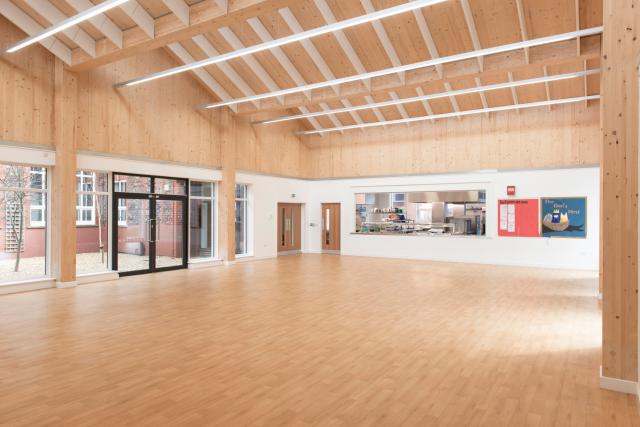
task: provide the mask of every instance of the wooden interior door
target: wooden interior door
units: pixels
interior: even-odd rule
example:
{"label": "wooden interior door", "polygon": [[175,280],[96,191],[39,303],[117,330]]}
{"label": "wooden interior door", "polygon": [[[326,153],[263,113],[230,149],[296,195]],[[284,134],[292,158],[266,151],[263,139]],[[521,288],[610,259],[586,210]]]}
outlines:
{"label": "wooden interior door", "polygon": [[340,250],[340,203],[322,203],[322,250],[336,252]]}
{"label": "wooden interior door", "polygon": [[278,203],[278,252],[301,251],[301,204]]}

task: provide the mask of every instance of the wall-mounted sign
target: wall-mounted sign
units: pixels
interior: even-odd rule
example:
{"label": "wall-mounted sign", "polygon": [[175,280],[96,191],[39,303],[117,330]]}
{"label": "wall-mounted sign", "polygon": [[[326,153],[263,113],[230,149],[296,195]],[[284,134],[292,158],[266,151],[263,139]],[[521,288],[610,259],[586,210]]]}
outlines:
{"label": "wall-mounted sign", "polygon": [[538,199],[508,199],[506,200],[498,200],[498,219],[499,223],[498,232],[498,236],[509,237],[539,237],[538,215],[539,215]]}
{"label": "wall-mounted sign", "polygon": [[507,195],[510,196],[515,196],[516,194],[516,186],[514,185],[511,185],[507,186]]}
{"label": "wall-mounted sign", "polygon": [[586,238],[586,228],[587,224],[586,207],[587,198],[583,197],[569,197],[565,198],[541,198],[541,218],[542,236],[547,237],[567,237]]}

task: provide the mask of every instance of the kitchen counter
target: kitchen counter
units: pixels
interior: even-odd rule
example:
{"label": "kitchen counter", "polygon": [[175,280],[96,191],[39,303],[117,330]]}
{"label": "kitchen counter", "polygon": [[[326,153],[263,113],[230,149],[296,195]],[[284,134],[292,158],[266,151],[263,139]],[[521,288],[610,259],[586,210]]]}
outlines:
{"label": "kitchen counter", "polygon": [[463,238],[486,239],[490,239],[490,237],[485,235],[479,235],[456,234],[446,234],[448,233],[437,234],[425,232],[411,233],[399,233],[377,232],[352,232],[348,234],[355,235],[378,236],[398,236],[421,237],[434,237],[438,238],[442,237],[455,238]]}

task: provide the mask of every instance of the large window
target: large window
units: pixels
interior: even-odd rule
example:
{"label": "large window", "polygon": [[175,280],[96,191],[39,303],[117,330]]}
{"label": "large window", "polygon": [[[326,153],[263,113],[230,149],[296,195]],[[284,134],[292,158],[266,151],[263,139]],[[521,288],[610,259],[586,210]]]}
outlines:
{"label": "large window", "polygon": [[236,184],[235,199],[235,238],[236,248],[235,253],[239,255],[244,255],[248,254],[248,235],[247,231],[248,227],[248,186],[244,184]]}
{"label": "large window", "polygon": [[47,205],[48,201],[47,168],[42,167],[0,164],[0,283],[6,283],[37,278],[46,276],[47,258]]}
{"label": "large window", "polygon": [[76,172],[76,274],[86,274],[103,272],[109,270],[108,254],[109,232],[109,210],[108,173],[82,170]]}
{"label": "large window", "polygon": [[214,249],[215,236],[214,232],[215,224],[215,184],[211,182],[190,181],[190,188],[190,258],[195,259],[211,258],[215,256]]}

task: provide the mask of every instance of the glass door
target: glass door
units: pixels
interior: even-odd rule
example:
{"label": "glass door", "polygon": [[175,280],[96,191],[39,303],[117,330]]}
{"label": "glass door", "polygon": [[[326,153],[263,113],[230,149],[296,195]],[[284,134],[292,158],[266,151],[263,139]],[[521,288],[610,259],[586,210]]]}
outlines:
{"label": "glass door", "polygon": [[119,218],[117,224],[117,228],[114,233],[116,237],[115,247],[117,251],[114,258],[114,269],[122,273],[137,271],[142,272],[151,271],[151,265],[152,227],[153,219],[151,215],[151,201],[147,198],[135,198],[127,196],[116,195],[114,204],[119,207],[119,211],[125,211],[127,215]]}
{"label": "glass door", "polygon": [[155,252],[155,269],[163,269],[169,267],[182,267],[185,256],[184,250],[186,241],[184,231],[185,227],[184,200],[169,200],[160,198],[155,201],[155,234],[154,238]]}
{"label": "glass door", "polygon": [[113,223],[117,224],[113,233],[113,269],[124,275],[139,274],[187,267],[187,198],[186,193],[187,181],[178,179],[114,174],[114,198]]}

